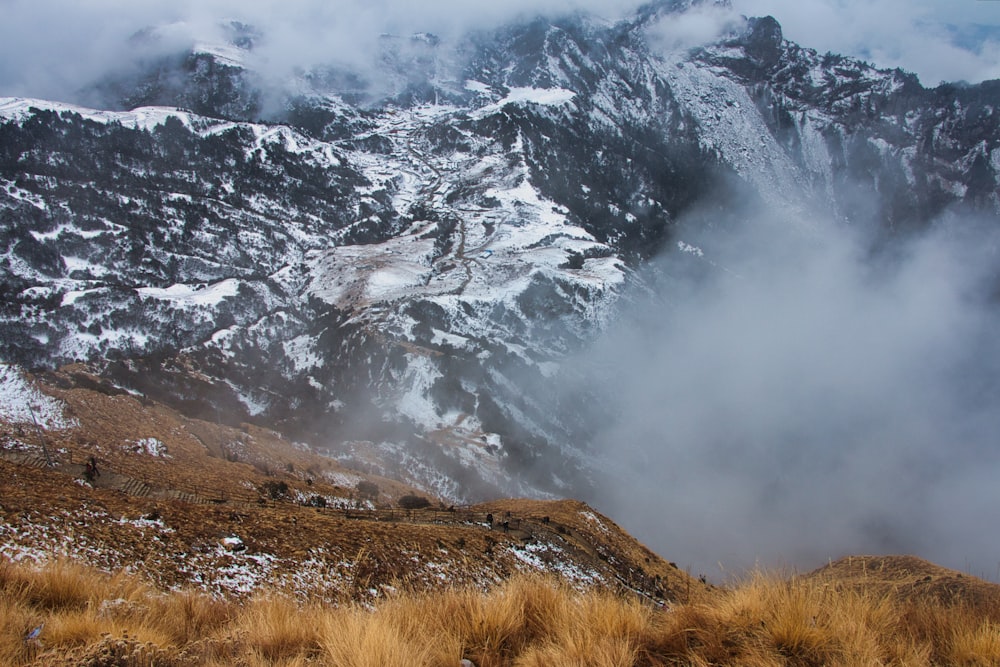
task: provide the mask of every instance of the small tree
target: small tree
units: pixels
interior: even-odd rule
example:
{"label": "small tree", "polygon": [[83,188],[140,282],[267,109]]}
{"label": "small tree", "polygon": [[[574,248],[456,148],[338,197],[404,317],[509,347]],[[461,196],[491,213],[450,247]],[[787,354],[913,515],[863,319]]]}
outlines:
{"label": "small tree", "polygon": [[289,488],[286,482],[270,480],[266,482],[259,487],[259,492],[264,496],[274,500],[286,499],[289,494]]}
{"label": "small tree", "polygon": [[399,498],[398,503],[401,508],[409,510],[418,509],[422,509],[430,506],[430,501],[425,497],[409,494]]}
{"label": "small tree", "polygon": [[377,484],[366,480],[357,482],[356,489],[359,495],[367,499],[374,500],[378,497],[380,490]]}

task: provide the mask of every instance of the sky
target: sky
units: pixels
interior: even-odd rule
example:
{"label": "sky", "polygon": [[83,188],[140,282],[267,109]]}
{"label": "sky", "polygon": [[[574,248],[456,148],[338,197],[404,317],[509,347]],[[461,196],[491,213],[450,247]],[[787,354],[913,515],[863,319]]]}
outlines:
{"label": "sky", "polygon": [[[642,3],[637,0],[621,1],[601,0],[506,0],[502,3],[453,0],[412,3],[407,0],[301,0],[293,5],[272,0],[150,0],[143,2],[111,0],[0,0],[0,95],[38,97],[69,101],[81,87],[132,56],[123,50],[129,36],[146,27],[184,21],[194,34],[211,40],[214,20],[232,17],[266,27],[270,39],[261,51],[262,66],[279,78],[293,67],[331,60],[343,62],[358,61],[371,51],[374,39],[381,32],[429,31],[446,36],[470,27],[485,27],[521,16],[579,9],[616,19]],[[773,14],[783,25],[786,37],[808,47],[860,57],[884,67],[900,67],[916,72],[926,86],[945,80],[979,81],[1000,76],[1000,33],[976,27],[1000,25],[1000,1],[989,0],[732,0],[734,11],[749,15]]]}

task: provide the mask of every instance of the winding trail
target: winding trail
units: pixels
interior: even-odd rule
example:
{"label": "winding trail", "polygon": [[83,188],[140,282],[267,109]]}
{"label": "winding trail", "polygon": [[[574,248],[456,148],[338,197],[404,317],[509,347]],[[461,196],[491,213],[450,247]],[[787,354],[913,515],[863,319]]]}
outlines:
{"label": "winding trail", "polygon": [[[444,217],[449,217],[457,220],[459,240],[454,256],[464,269],[465,277],[459,285],[445,294],[462,295],[474,278],[473,267],[481,264],[475,255],[483,251],[491,242],[492,236],[475,248],[467,249],[468,234],[466,212],[485,212],[485,210],[460,209],[447,204],[448,188],[441,188],[446,182],[441,168],[430,159],[427,154],[414,146],[414,136],[422,127],[398,124],[390,135],[394,137],[400,132],[407,132],[404,143],[407,152],[411,159],[422,166],[433,175],[430,181],[422,185],[419,190],[418,198],[410,207],[411,211],[417,205],[436,211]],[[445,260],[448,256],[435,258],[434,264]]]}

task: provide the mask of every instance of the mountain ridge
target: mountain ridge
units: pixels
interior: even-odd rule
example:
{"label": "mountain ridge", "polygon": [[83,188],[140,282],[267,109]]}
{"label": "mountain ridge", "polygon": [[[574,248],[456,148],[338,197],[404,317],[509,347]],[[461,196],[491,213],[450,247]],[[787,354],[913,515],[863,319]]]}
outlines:
{"label": "mountain ridge", "polygon": [[[0,467],[4,471],[0,556],[11,561],[41,564],[60,559],[85,561],[107,571],[140,569],[142,577],[161,589],[192,588],[228,598],[248,599],[266,590],[281,590],[302,600],[333,602],[377,600],[392,595],[395,589],[432,590],[443,585],[491,586],[517,574],[555,573],[576,588],[616,590],[650,602],[683,596],[693,600],[708,589],[659,557],[583,502],[505,499],[472,506],[451,506],[395,481],[345,467],[271,431],[245,424],[236,428],[190,418],[163,405],[116,388],[78,365],[32,378],[5,367],[2,381],[5,401],[36,405],[30,415],[0,419]],[[96,461],[97,473],[86,470],[87,461]]]}
{"label": "mountain ridge", "polygon": [[[673,243],[698,248],[699,225],[739,224],[747,200],[794,213],[819,205],[845,224],[870,228],[889,239],[923,228],[956,207],[996,214],[1000,140],[991,85],[923,89],[913,77],[787,43],[773,18],[747,20],[741,32],[691,50],[659,53],[647,39],[650,22],[672,20],[654,10],[617,26],[577,16],[519,24],[461,42],[458,78],[450,46],[434,39],[392,40],[387,77],[398,89],[380,101],[353,101],[360,76],[332,69],[306,76],[307,94],[288,98],[285,124],[246,119],[258,112],[233,100],[254,100],[238,59],[208,47],[174,64],[184,76],[138,100],[170,102],[174,108],[95,113],[42,101],[4,100],[0,130],[3,231],[3,358],[31,366],[82,360],[113,381],[205,416],[218,412],[234,423],[252,419],[324,447],[349,451],[359,442],[376,442],[384,465],[413,475],[407,481],[460,502],[499,495],[562,495],[593,483],[595,472],[571,412],[559,413],[548,400],[565,359],[615,318],[621,297],[641,282],[638,269]],[[175,109],[188,103],[210,116]]]}

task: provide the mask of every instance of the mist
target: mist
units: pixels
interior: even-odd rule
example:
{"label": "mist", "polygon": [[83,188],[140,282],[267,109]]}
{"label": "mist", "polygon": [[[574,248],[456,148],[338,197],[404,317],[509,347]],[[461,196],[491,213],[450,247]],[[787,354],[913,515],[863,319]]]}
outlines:
{"label": "mist", "polygon": [[787,221],[759,211],[738,225],[681,224],[675,245],[657,260],[622,320],[574,363],[582,376],[572,390],[587,392],[604,419],[590,444],[607,472],[590,500],[659,553],[683,567],[717,578],[755,567],[812,569],[844,555],[907,553],[993,579],[1000,564],[1000,536],[992,526],[1000,501],[1000,347],[996,299],[997,233],[981,220],[951,216],[924,234],[875,249],[872,237],[839,223],[823,221],[819,213]]}
{"label": "mist", "polygon": [[741,27],[742,17],[733,8],[723,5],[706,4],[695,6],[682,13],[665,16],[651,26],[645,33],[656,50],[671,52],[684,51],[714,42]]}
{"label": "mist", "polygon": [[[612,3],[607,0],[553,0],[540,4],[526,0],[510,0],[501,3],[440,0],[429,3],[412,3],[401,0],[309,0],[290,5],[269,0],[195,0],[135,2],[120,0],[97,0],[85,3],[69,3],[58,0],[0,0],[5,20],[0,23],[0,95],[34,97],[69,102],[79,101],[82,91],[102,77],[134,62],[138,58],[155,56],[158,48],[165,53],[197,43],[225,44],[222,22],[239,21],[259,29],[263,35],[255,45],[247,64],[264,78],[262,82],[287,84],[296,75],[314,68],[336,66],[371,72],[382,35],[409,35],[429,31],[445,41],[471,30],[494,28],[511,21],[583,11],[614,20],[628,15],[643,2]],[[159,43],[137,45],[132,35],[151,28],[157,29]]]}
{"label": "mist", "polygon": [[[83,92],[101,78],[143,58],[201,43],[224,44],[222,23],[235,20],[256,27],[262,34],[247,62],[267,84],[286,84],[303,71],[332,66],[372,73],[380,36],[430,32],[447,41],[471,30],[496,28],[508,22],[581,11],[612,21],[631,15],[644,1],[568,0],[485,2],[439,1],[413,4],[399,0],[308,0],[290,5],[268,0],[192,0],[133,2],[122,0],[95,0],[86,3],[57,0],[0,0],[5,21],[0,22],[0,95],[34,97],[70,102],[87,100]],[[900,67],[917,73],[928,86],[943,80],[979,81],[1000,76],[996,58],[1000,50],[1000,11],[990,2],[943,8],[929,0],[908,3],[901,0],[813,0],[793,4],[768,0],[732,0],[732,9],[707,3],[661,24],[653,36],[669,49],[689,48],[717,37],[718,31],[741,14],[752,16],[774,15],[783,26],[787,37],[805,46],[870,60],[882,67]],[[163,39],[138,51],[132,35],[153,27]],[[972,43],[959,37],[970,29],[992,29],[988,36]]]}

